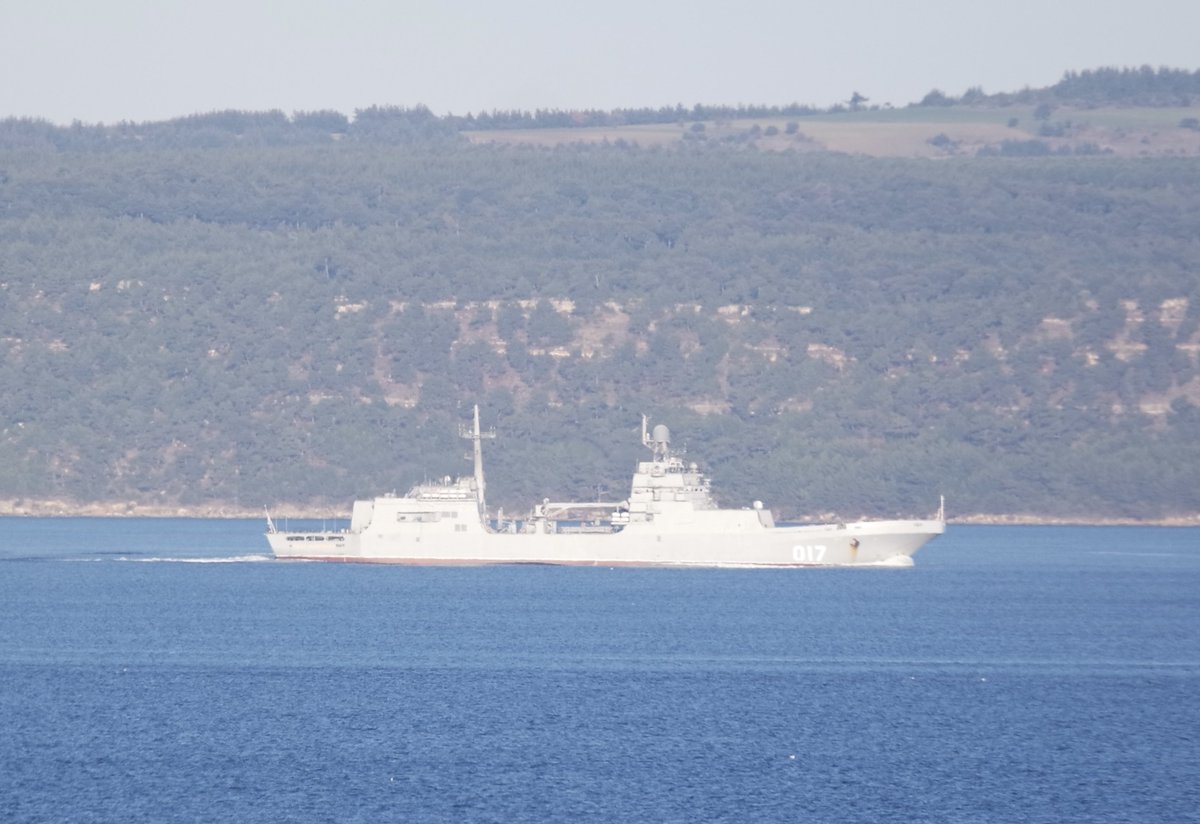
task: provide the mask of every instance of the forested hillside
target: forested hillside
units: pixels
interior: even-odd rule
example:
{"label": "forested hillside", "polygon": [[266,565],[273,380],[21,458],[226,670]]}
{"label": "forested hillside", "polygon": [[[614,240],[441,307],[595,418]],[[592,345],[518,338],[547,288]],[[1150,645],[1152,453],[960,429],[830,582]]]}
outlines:
{"label": "forested hillside", "polygon": [[456,430],[476,401],[499,438],[486,444],[491,503],[519,510],[546,496],[624,497],[643,413],[665,423],[715,477],[719,494],[730,505],[761,497],[783,517],[928,514],[945,493],[950,511],[1156,519],[1200,510],[1200,160],[1080,156],[885,159],[820,152],[759,151],[743,143],[687,141],[667,150],[610,144],[542,149],[470,144],[419,111],[375,119],[383,137],[329,114],[311,115],[312,139],[268,139],[250,115],[231,133],[201,120],[154,139],[96,139],[28,121],[0,123],[0,497],[18,507],[52,499],[162,506],[328,506],[467,468]]}

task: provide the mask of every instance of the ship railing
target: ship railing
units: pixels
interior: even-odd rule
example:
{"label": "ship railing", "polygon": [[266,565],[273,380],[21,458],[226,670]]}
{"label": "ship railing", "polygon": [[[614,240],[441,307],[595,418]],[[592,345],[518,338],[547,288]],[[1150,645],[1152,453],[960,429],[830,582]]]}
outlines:
{"label": "ship railing", "polygon": [[474,500],[474,492],[466,489],[444,489],[433,487],[417,487],[412,490],[409,497],[414,497],[425,500],[467,501]]}
{"label": "ship railing", "polygon": [[539,514],[549,519],[559,519],[572,512],[590,511],[613,512],[628,508],[628,502],[624,501],[618,502],[556,502],[546,501],[540,507]]}
{"label": "ship railing", "polygon": [[618,531],[622,528],[614,525],[601,523],[597,524],[566,525],[559,524],[555,532],[563,534],[610,534]]}

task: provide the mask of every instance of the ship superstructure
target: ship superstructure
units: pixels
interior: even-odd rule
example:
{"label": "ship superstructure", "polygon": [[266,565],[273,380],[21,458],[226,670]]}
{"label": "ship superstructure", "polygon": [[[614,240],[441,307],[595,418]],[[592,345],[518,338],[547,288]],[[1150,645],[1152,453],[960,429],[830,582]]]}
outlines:
{"label": "ship superstructure", "polygon": [[481,432],[477,405],[472,427],[463,434],[473,441],[474,475],[419,484],[403,496],[388,495],[354,503],[349,530],[280,531],[268,517],[268,541],[277,558],[438,565],[509,563],[577,564],[581,565],[736,566],[911,565],[911,554],[946,528],[942,507],[934,519],[869,521],[814,525],[776,526],[771,511],[757,501],[744,509],[720,508],[714,499],[709,478],[672,448],[670,430],[662,423],[649,430],[643,417],[642,442],[651,452],[651,459],[638,462],[627,499],[619,502],[569,502],[545,500],[522,518],[491,520],[487,512],[481,441],[493,434]]}

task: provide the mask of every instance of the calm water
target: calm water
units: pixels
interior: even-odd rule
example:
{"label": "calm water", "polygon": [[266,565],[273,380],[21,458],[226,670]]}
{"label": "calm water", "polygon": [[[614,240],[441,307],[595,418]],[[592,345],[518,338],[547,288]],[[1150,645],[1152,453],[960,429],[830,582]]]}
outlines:
{"label": "calm water", "polygon": [[266,556],[261,523],[245,521],[0,519],[0,821],[671,821],[1183,822],[1200,820],[1200,535],[1195,529],[959,527],[921,551],[914,569],[707,571],[517,567],[434,569],[274,562]]}

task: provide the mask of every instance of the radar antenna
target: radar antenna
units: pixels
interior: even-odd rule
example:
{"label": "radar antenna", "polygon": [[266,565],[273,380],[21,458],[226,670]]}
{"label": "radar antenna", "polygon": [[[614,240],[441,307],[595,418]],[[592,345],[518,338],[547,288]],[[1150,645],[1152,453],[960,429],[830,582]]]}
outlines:
{"label": "radar antenna", "polygon": [[665,461],[670,459],[670,432],[668,427],[662,424],[655,425],[652,431],[648,433],[647,428],[647,417],[643,414],[642,427],[642,439],[643,445],[651,449],[654,455],[654,461]]}

